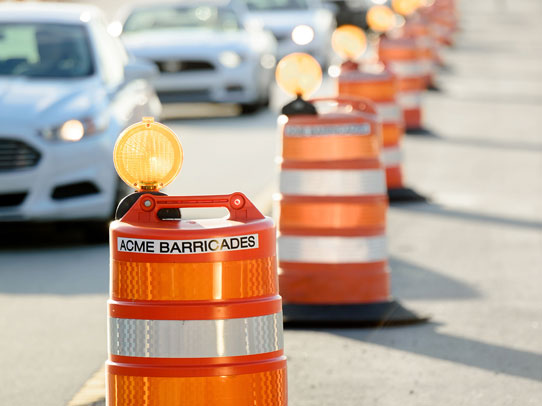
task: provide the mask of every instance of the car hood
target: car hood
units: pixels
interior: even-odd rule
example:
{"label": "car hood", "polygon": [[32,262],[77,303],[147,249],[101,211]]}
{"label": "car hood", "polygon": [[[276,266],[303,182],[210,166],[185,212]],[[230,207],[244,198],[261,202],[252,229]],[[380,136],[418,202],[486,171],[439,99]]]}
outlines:
{"label": "car hood", "polygon": [[232,32],[219,32],[207,30],[165,30],[154,32],[128,33],[123,35],[122,39],[127,49],[135,56],[145,58],[152,59],[169,58],[177,56],[184,56],[195,57],[202,56],[215,57],[216,54],[224,50],[229,50],[243,53],[250,45],[250,40],[244,31]]}
{"label": "car hood", "polygon": [[331,25],[333,20],[332,15],[328,10],[319,9],[307,10],[280,10],[253,12],[249,13],[249,19],[260,22],[265,28],[276,34],[288,34],[295,26],[303,24],[308,25],[319,30],[323,30],[328,29]]}
{"label": "car hood", "polygon": [[28,123],[37,128],[50,125],[55,125],[72,118],[79,119],[84,118],[102,106],[107,96],[103,87],[97,85],[98,80],[90,79],[69,79],[65,80],[16,77],[0,77],[0,121],[5,121],[13,123]]}

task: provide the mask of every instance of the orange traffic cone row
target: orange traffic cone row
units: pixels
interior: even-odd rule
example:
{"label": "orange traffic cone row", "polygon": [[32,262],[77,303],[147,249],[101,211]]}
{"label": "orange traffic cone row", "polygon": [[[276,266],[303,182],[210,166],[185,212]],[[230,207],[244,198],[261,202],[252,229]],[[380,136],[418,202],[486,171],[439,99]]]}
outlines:
{"label": "orange traffic cone row", "polygon": [[435,90],[435,66],[440,63],[441,59],[438,53],[438,44],[432,35],[430,24],[429,20],[420,14],[418,13],[407,20],[402,30],[404,36],[415,39],[418,50],[419,60],[421,64],[423,77],[426,88],[431,90]]}
{"label": "orange traffic cone row", "polygon": [[[391,298],[385,234],[387,205],[385,172],[380,160],[380,129],[374,107],[370,101],[361,99],[319,99],[309,103],[299,98],[294,103],[285,106],[281,119],[282,146],[279,209],[279,284],[284,303],[283,310],[285,323],[307,325],[346,324],[366,326],[419,322],[425,319],[408,310]],[[296,63],[297,55],[290,60],[287,56],[277,66],[277,73]]]}
{"label": "orange traffic cone row", "polygon": [[[340,73],[338,77],[338,91],[339,97],[349,97],[370,99],[374,103],[381,126],[382,140],[381,158],[386,170],[386,181],[389,198],[391,202],[406,201],[425,201],[424,197],[404,185],[402,166],[402,155],[401,144],[404,133],[403,114],[397,102],[398,83],[395,75],[381,65],[372,64],[361,69],[359,64],[351,60],[342,64]],[[341,26],[334,33],[332,43],[335,51],[344,57],[353,59],[359,56],[352,50],[356,48],[356,44],[363,43],[365,36],[362,30],[357,27],[349,26]]]}
{"label": "orange traffic cone row", "polygon": [[386,171],[386,181],[389,198],[391,202],[420,201],[425,201],[426,198],[405,185],[403,180],[401,143],[404,132],[403,119],[400,108],[396,101],[397,83],[395,76],[387,69],[368,71],[362,71],[356,63],[348,62],[342,65],[341,73],[338,78],[338,92],[340,97],[368,98],[374,103],[381,127],[382,143],[381,158]]}
{"label": "orange traffic cone row", "polygon": [[[278,293],[275,228],[272,220],[263,216],[243,194],[183,197],[162,195],[158,190],[169,183],[178,171],[177,166],[182,153],[174,134],[166,127],[148,120],[127,129],[118,140],[115,150],[115,165],[122,179],[140,191],[124,199],[117,212],[119,219],[111,225],[111,295],[109,302],[109,359],[107,363],[107,404],[111,406],[169,406],[174,405],[207,406],[268,406],[287,405],[286,360],[283,351],[281,299]],[[178,209],[186,207],[226,207],[230,213],[229,219],[180,220]]]}
{"label": "orange traffic cone row", "polygon": [[423,129],[422,120],[422,103],[423,93],[426,88],[426,78],[423,64],[421,60],[418,45],[415,38],[382,36],[379,42],[379,46],[378,50],[379,58],[396,76],[398,80],[398,102],[403,111],[404,122],[407,130],[417,131]]}
{"label": "orange traffic cone row", "polygon": [[457,30],[457,14],[455,2],[451,0],[437,0],[429,7],[421,8],[420,13],[427,17],[429,21],[431,31],[434,38],[439,44],[446,46],[452,46],[454,43],[454,34]]}

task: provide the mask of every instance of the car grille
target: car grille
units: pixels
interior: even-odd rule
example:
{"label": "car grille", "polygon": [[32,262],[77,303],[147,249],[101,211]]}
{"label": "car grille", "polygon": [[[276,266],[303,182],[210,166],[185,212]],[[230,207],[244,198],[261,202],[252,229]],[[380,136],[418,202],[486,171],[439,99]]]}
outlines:
{"label": "car grille", "polygon": [[14,207],[20,205],[24,200],[27,194],[28,193],[22,192],[21,193],[1,194],[0,195],[0,207]]}
{"label": "car grille", "polygon": [[210,71],[215,69],[215,66],[209,62],[205,61],[193,60],[171,60],[169,61],[157,61],[155,62],[160,72],[167,73],[187,72],[194,71]]}
{"label": "car grille", "polygon": [[291,33],[274,33],[275,39],[276,37],[277,42],[282,42],[290,39],[291,37]]}
{"label": "car grille", "polygon": [[0,139],[0,171],[23,169],[35,166],[41,157],[39,152],[25,143],[17,140],[5,139]]}
{"label": "car grille", "polygon": [[195,89],[193,90],[178,91],[158,92],[157,94],[159,98],[162,103],[191,103],[206,102],[210,101],[211,97],[209,89]]}

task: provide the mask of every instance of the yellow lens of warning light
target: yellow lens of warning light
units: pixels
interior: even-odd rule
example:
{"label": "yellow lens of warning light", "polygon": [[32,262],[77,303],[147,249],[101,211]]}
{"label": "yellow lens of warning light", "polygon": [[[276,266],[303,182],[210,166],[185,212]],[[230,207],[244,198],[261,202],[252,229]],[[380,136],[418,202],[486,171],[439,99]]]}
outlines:
{"label": "yellow lens of warning light", "polygon": [[318,62],[310,55],[302,53],[294,53],[284,57],[278,64],[275,72],[276,80],[280,87],[287,93],[305,98],[318,89],[322,81],[322,71]]}
{"label": "yellow lens of warning light", "polygon": [[155,123],[153,117],[144,117],[142,121],[129,127],[122,132],[117,140],[114,150],[114,165],[120,178],[130,186],[138,190],[159,190],[173,181],[179,172],[183,161],[183,151],[180,143],[175,133],[168,127],[159,123]]}
{"label": "yellow lens of warning light", "polygon": [[394,28],[395,22],[396,21],[395,14],[389,7],[385,6],[373,6],[368,10],[366,18],[368,26],[373,30],[379,32],[384,32]]}
{"label": "yellow lens of warning light", "polygon": [[335,30],[332,36],[332,46],[335,52],[342,57],[349,60],[354,60],[361,56],[366,49],[367,45],[367,40],[364,31],[357,26],[349,25],[343,25]]}
{"label": "yellow lens of warning light", "polygon": [[394,11],[404,16],[407,16],[415,12],[421,5],[420,0],[392,0],[392,7]]}

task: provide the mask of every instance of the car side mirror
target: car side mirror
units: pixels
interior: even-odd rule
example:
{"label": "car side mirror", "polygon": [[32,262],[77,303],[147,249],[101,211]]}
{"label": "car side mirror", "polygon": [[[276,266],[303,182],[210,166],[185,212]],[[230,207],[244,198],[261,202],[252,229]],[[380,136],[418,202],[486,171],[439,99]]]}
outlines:
{"label": "car side mirror", "polygon": [[125,65],[124,69],[124,73],[125,81],[127,82],[138,79],[151,79],[159,75],[159,71],[157,67],[154,63],[146,60],[134,58],[129,60],[129,62]]}

